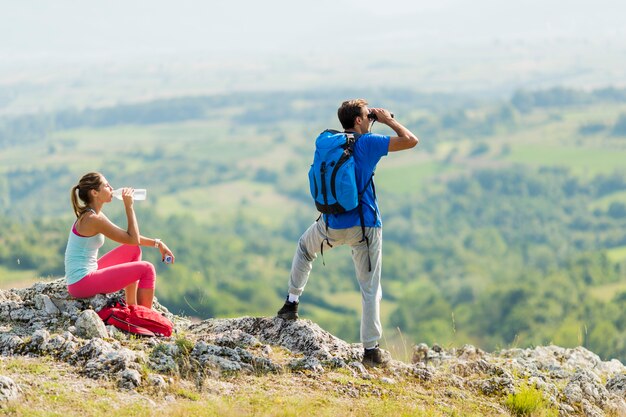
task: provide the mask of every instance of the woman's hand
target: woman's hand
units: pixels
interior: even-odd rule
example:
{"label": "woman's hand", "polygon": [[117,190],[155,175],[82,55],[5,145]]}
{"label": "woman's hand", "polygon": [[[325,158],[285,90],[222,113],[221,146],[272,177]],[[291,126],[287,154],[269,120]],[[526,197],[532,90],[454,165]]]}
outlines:
{"label": "woman's hand", "polygon": [[160,241],[159,248],[161,254],[162,260],[163,261],[164,261],[166,256],[170,256],[172,259],[171,263],[175,263],[175,257],[171,251],[166,244],[162,241]]}
{"label": "woman's hand", "polygon": [[123,202],[126,208],[132,207],[134,199],[133,200],[134,190],[135,189],[126,187],[122,189],[122,196]]}

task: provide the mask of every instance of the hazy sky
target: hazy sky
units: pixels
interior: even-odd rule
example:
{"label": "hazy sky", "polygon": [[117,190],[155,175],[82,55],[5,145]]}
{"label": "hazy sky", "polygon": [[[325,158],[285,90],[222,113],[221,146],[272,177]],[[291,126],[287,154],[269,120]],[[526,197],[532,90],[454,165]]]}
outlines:
{"label": "hazy sky", "polygon": [[521,88],[536,89],[558,85],[586,88],[625,85],[626,45],[626,3],[622,0],[472,0],[317,0],[313,1],[283,0],[0,0],[0,115],[47,111],[57,108],[99,106],[176,96],[266,90],[293,90],[323,88],[399,87],[425,91],[464,92],[504,97]]}
{"label": "hazy sky", "polygon": [[528,0],[514,2],[498,0],[439,0],[435,1],[405,0],[364,1],[352,0],[320,0],[304,2],[295,0],[268,0],[264,1],[240,0],[217,1],[109,0],[104,1],[80,0],[0,0],[0,60],[28,58],[49,59],[85,59],[113,56],[134,56],[168,54],[238,55],[243,54],[279,54],[297,57],[308,54],[363,54],[364,58],[385,50],[401,52],[407,49],[432,47],[448,43],[482,42],[555,39],[564,38],[606,40],[620,42],[626,38],[623,21],[626,14],[626,1]]}

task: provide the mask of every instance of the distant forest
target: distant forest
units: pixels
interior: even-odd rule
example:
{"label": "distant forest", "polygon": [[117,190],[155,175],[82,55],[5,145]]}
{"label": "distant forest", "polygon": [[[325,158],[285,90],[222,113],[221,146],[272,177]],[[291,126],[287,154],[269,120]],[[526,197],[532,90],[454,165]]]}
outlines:
{"label": "distant forest", "polygon": [[[626,89],[606,88],[589,91],[557,88],[539,91],[517,91],[509,100],[493,101],[466,96],[393,90],[368,91],[369,102],[392,108],[423,141],[415,152],[403,158],[392,156],[382,162],[376,177],[384,223],[383,314],[387,346],[408,341],[460,345],[469,342],[485,349],[553,343],[565,346],[583,345],[606,358],[626,358],[626,165],[618,159],[626,148]],[[157,231],[175,251],[179,262],[172,266],[162,265],[148,249],[144,257],[158,263],[158,299],[174,312],[199,318],[275,314],[285,295],[289,267],[298,236],[316,218],[305,186],[305,172],[311,157],[310,138],[302,139],[302,126],[333,126],[338,102],[361,94],[349,90],[252,93],[170,99],[95,109],[78,109],[0,119],[0,150],[29,150],[31,145],[62,146],[49,139],[59,132],[68,137],[79,128],[85,128],[86,141],[98,130],[127,125],[146,135],[135,153],[119,153],[114,142],[103,143],[97,161],[115,174],[133,166],[132,180],[145,179],[155,196],[138,209],[141,230]],[[43,278],[63,276],[63,255],[72,213],[51,216],[53,206],[67,207],[67,196],[49,190],[67,190],[77,179],[76,169],[65,162],[54,163],[60,152],[51,149],[30,167],[10,166],[0,170],[0,275],[26,271]],[[358,341],[360,302],[349,253],[340,249],[326,254],[326,268],[317,260],[302,302],[303,315],[348,341]],[[221,133],[205,133],[196,141],[164,148],[155,146],[150,127],[163,125],[175,132],[190,121],[219,125]],[[243,194],[225,209],[218,206],[232,189]],[[574,159],[596,168],[577,172]],[[65,139],[68,153],[79,140]],[[207,208],[209,216],[194,216],[198,210]]]}
{"label": "distant forest", "polygon": [[[252,125],[262,125],[289,121],[308,122],[326,120],[337,106],[338,97],[355,97],[360,92],[347,90],[346,91],[320,92],[307,91],[283,93],[239,93],[224,95],[174,98],[95,109],[68,110],[47,114],[26,115],[8,118],[0,118],[0,149],[14,144],[19,140],[38,140],[51,131],[87,127],[106,127],[129,124],[145,125],[170,123],[211,118],[213,109],[240,108],[244,110],[233,118],[233,122]],[[542,91],[517,91],[510,100],[482,119],[473,121],[467,114],[469,110],[482,106],[484,102],[468,97],[446,94],[429,94],[400,90],[387,90],[373,91],[369,96],[371,102],[392,102],[402,109],[411,108],[421,108],[432,111],[439,116],[437,120],[422,119],[414,122],[414,127],[424,134],[432,133],[438,129],[468,129],[479,134],[488,134],[494,123],[512,121],[513,109],[525,113],[538,109],[593,105],[602,103],[613,104],[626,103],[626,89],[604,88],[588,92],[559,87]],[[600,130],[609,129],[613,135],[626,135],[626,114],[613,126],[587,126],[588,133],[596,133]],[[302,100],[309,100],[320,105],[314,108],[298,109],[293,103]]]}

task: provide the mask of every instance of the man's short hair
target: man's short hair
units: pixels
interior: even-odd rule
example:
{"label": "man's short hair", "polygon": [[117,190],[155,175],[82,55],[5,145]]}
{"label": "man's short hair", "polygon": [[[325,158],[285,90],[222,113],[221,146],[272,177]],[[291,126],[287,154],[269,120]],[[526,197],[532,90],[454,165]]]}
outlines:
{"label": "man's short hair", "polygon": [[338,110],[338,117],[341,124],[344,129],[350,129],[354,127],[356,117],[362,116],[362,111],[363,107],[367,106],[368,102],[364,99],[355,99],[351,100],[344,101],[341,105]]}

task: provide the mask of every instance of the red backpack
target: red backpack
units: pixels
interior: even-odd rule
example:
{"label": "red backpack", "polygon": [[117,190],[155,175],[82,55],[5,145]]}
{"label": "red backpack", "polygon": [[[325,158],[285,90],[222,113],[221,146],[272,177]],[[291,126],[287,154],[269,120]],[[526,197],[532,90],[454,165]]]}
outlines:
{"label": "red backpack", "polygon": [[133,305],[127,306],[123,300],[114,300],[97,313],[104,323],[115,327],[130,333],[145,336],[163,336],[167,337],[171,336],[173,328],[173,323],[162,314],[149,308],[139,305]]}

